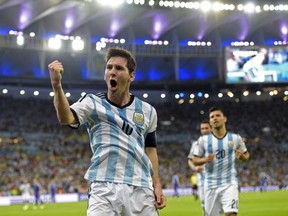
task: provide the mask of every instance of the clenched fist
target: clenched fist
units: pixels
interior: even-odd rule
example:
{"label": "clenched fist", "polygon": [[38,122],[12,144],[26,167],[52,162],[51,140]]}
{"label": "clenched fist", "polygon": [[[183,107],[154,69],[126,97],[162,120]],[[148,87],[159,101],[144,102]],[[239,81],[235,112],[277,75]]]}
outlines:
{"label": "clenched fist", "polygon": [[53,88],[55,88],[61,84],[62,75],[64,71],[64,69],[62,63],[57,60],[54,61],[48,65],[48,67],[50,75],[51,84]]}

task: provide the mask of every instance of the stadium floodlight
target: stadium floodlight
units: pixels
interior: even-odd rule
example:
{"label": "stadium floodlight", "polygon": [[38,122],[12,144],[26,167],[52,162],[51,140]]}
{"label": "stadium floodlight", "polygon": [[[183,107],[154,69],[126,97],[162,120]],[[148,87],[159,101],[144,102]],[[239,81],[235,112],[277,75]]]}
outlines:
{"label": "stadium floodlight", "polygon": [[249,91],[247,90],[246,89],[243,93],[243,97],[244,95],[245,97],[249,95]]}
{"label": "stadium floodlight", "polygon": [[118,7],[119,6],[123,4],[124,2],[124,0],[97,0],[98,3],[104,6]]}
{"label": "stadium floodlight", "polygon": [[72,41],[72,49],[75,51],[80,51],[84,49],[84,42],[80,37],[76,37],[76,39]]}
{"label": "stadium floodlight", "polygon": [[219,92],[221,93],[218,93],[218,97],[221,98],[223,97],[223,93]]}
{"label": "stadium floodlight", "polygon": [[33,92],[34,97],[35,96],[38,96],[39,94],[39,90],[38,92],[37,90]]}
{"label": "stadium floodlight", "polygon": [[156,3],[155,2],[154,0],[150,0],[149,3],[150,6],[152,6]]}
{"label": "stadium floodlight", "polygon": [[25,40],[23,35],[18,35],[17,38],[17,45],[22,46],[24,45]]}
{"label": "stadium floodlight", "polygon": [[57,38],[50,38],[48,41],[48,46],[50,49],[59,50],[61,48],[62,44],[61,39]]}
{"label": "stadium floodlight", "polygon": [[2,92],[3,94],[7,94],[8,93],[8,89],[3,89]]}
{"label": "stadium floodlight", "polygon": [[71,97],[71,93],[70,92],[66,92],[65,95],[67,98]]}

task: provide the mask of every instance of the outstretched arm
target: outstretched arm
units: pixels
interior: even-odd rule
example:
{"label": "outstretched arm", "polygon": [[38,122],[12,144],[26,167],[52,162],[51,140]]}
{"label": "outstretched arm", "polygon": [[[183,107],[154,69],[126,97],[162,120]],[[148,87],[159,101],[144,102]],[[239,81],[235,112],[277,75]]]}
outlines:
{"label": "outstretched arm", "polygon": [[154,147],[146,147],[145,149],[146,153],[150,160],[152,164],[153,168],[153,177],[152,175],[154,189],[155,197],[155,205],[157,209],[161,209],[165,207],[166,205],[166,198],[163,193],[159,175],[158,166],[158,160],[157,149]]}
{"label": "outstretched arm", "polygon": [[50,77],[51,84],[54,92],[54,104],[59,122],[64,125],[71,124],[75,124],[78,122],[77,121],[70,109],[70,106],[68,101],[64,93],[61,82],[62,78],[62,74],[64,73],[64,69],[62,63],[57,60],[56,60],[51,63],[48,66]]}

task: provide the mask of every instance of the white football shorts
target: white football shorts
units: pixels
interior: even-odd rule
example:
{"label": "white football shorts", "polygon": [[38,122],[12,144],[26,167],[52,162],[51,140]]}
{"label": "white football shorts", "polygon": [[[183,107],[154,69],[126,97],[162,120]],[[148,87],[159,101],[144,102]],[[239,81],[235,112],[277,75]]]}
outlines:
{"label": "white football shorts", "polygon": [[238,213],[239,201],[239,197],[238,186],[236,185],[229,185],[227,186],[221,187],[214,189],[205,190],[204,195],[205,193],[205,200],[204,202],[206,215],[209,216],[216,216],[220,215],[220,212],[229,213]]}
{"label": "white football shorts", "polygon": [[158,212],[155,206],[154,207],[155,197],[154,193],[151,189],[145,188],[132,186],[124,184],[113,183],[107,182],[93,182],[90,187],[90,190],[88,196],[88,203],[87,216],[151,216],[158,216]]}

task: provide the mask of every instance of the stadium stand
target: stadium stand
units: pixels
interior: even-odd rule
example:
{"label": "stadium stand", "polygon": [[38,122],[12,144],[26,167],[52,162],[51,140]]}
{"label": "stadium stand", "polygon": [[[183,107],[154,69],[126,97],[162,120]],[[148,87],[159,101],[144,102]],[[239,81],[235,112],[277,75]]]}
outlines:
{"label": "stadium stand", "polygon": [[[256,101],[235,103],[231,101],[208,101],[204,103],[200,100],[192,104],[185,103],[181,104],[174,102],[168,104],[164,103],[153,103],[158,113],[159,126],[158,131],[159,169],[164,188],[172,188],[171,180],[175,170],[179,173],[181,187],[189,187],[189,179],[191,172],[187,164],[187,156],[190,150],[191,142],[199,136],[199,123],[203,118],[207,118],[207,110],[214,105],[221,106],[226,111],[228,118],[228,129],[239,133],[244,138],[252,156],[250,162],[243,164],[239,162],[238,171],[241,186],[260,186],[260,173],[265,172],[269,177],[269,184],[281,187],[287,185],[288,179],[288,136],[286,132],[288,125],[288,121],[286,113],[287,103],[280,99],[273,99],[269,101]],[[91,155],[88,138],[84,127],[74,130],[66,126],[61,126],[57,120],[52,100],[46,99],[27,98],[23,99],[4,96],[0,96],[0,100],[5,102],[0,104],[0,167],[1,171],[0,186],[0,196],[20,195],[19,187],[24,177],[31,182],[34,177],[39,178],[43,194],[48,193],[48,184],[51,179],[55,179],[58,194],[65,193],[86,193],[87,184],[83,177],[85,172],[89,165]]]}

